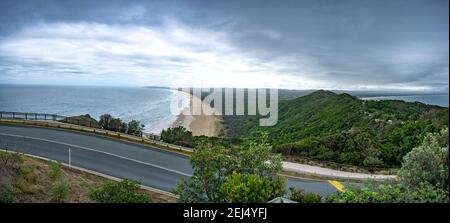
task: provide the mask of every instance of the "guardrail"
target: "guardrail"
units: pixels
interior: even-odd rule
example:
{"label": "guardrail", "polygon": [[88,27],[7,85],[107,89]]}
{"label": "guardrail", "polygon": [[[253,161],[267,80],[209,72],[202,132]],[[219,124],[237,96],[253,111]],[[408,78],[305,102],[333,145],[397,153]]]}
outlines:
{"label": "guardrail", "polygon": [[59,115],[55,114],[37,113],[17,112],[10,112],[0,111],[0,119],[15,119],[34,120],[47,120],[58,121],[62,120],[67,117]]}

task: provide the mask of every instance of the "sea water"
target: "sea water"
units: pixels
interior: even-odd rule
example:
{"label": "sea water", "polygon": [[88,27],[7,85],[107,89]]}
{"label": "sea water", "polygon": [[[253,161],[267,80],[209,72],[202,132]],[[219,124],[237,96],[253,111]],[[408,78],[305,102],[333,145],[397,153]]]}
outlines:
{"label": "sea water", "polygon": [[159,134],[161,130],[170,127],[177,117],[177,115],[187,104],[180,107],[180,111],[171,112],[170,104],[172,99],[182,93],[173,90],[162,88],[126,87],[102,87],[80,86],[47,86],[25,85],[0,85],[0,111],[43,113],[71,116],[88,114],[98,120],[101,114],[108,113],[115,117],[118,117],[127,122],[133,119],[139,121],[146,126],[144,132]]}
{"label": "sea water", "polygon": [[[124,87],[58,86],[18,85],[0,85],[0,111],[43,113],[53,114],[69,116],[89,114],[93,117],[98,120],[101,114],[107,113],[120,118],[127,122],[133,119],[138,120],[146,126],[144,132],[159,134],[161,130],[170,127],[184,107],[188,106],[189,101],[185,100],[183,105],[177,111],[171,112],[170,103],[176,97],[185,97],[179,92],[164,88]],[[417,95],[362,97],[361,99],[368,100],[391,100],[395,99],[408,101],[412,102],[417,101],[427,104],[437,105],[448,107],[449,94],[438,94],[436,95]]]}
{"label": "sea water", "polygon": [[448,107],[449,105],[449,94],[426,94],[422,95],[411,95],[391,96],[383,96],[367,97],[363,97],[360,99],[367,100],[401,100],[409,102],[420,102],[425,104],[434,105],[438,105],[444,107]]}

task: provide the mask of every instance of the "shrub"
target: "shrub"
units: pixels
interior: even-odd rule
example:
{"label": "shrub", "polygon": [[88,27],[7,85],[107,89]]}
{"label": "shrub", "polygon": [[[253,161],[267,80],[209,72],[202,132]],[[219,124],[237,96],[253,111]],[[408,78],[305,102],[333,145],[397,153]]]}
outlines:
{"label": "shrub", "polygon": [[2,184],[1,186],[0,184],[0,203],[13,203],[15,199],[15,194],[11,186],[9,185]]}
{"label": "shrub", "polygon": [[0,203],[9,203],[14,202],[15,196],[14,190],[12,186],[12,183],[17,176],[21,171],[23,161],[22,156],[18,153],[0,152]]}
{"label": "shrub", "polygon": [[369,185],[362,188],[347,188],[344,192],[340,192],[337,194],[332,195],[328,197],[328,201],[332,203],[397,203],[401,201],[400,197],[402,196],[402,192],[400,187],[396,185],[381,185],[377,186],[373,185]]}
{"label": "shrub", "polygon": [[145,125],[141,124],[139,121],[133,120],[128,123],[128,128],[127,133],[132,135],[141,136],[142,136],[142,132],[144,129]]}
{"label": "shrub", "polygon": [[69,190],[70,186],[68,182],[63,181],[59,181],[55,183],[50,192],[51,197],[51,201],[54,202],[60,203],[65,201],[67,199],[69,192]]}
{"label": "shrub", "polygon": [[60,162],[53,161],[49,161],[48,164],[50,167],[50,172],[48,173],[48,177],[53,181],[54,181],[60,178],[62,173],[61,166],[62,166]]}
{"label": "shrub", "polygon": [[299,203],[320,203],[322,202],[322,198],[319,194],[310,192],[305,192],[304,190],[300,189],[298,190],[294,188],[289,188],[291,193],[291,195],[290,199]]}
{"label": "shrub", "polygon": [[148,196],[138,191],[139,189],[140,182],[126,179],[119,182],[108,182],[90,191],[89,196],[94,201],[101,203],[147,203],[151,202],[151,198]]}
{"label": "shrub", "polygon": [[425,137],[423,142],[420,146],[416,147],[403,158],[404,161],[401,168],[400,173],[401,180],[405,187],[416,188],[423,182],[427,182],[433,185],[440,185],[441,189],[448,190],[449,184],[449,166],[448,162],[449,158],[448,141],[448,129],[443,129],[441,133],[429,134]]}
{"label": "shrub", "polygon": [[284,179],[279,177],[274,179],[266,178],[261,178],[254,174],[246,175],[242,175],[238,173],[234,173],[227,178],[221,186],[221,190],[224,194],[228,201],[234,203],[261,203],[266,202],[271,199],[279,196],[283,195],[284,191]]}

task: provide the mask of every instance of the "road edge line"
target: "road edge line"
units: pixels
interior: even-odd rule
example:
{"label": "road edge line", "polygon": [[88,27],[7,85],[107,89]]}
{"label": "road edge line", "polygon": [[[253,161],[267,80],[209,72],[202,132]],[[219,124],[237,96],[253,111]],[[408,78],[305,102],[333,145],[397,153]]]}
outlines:
{"label": "road edge line", "polygon": [[192,175],[184,173],[180,171],[171,169],[155,164],[148,163],[143,161],[131,158],[116,154],[86,147],[58,141],[43,138],[27,136],[19,135],[14,134],[0,133],[0,135],[12,137],[28,139],[47,142],[49,143],[53,143],[62,145],[67,146],[71,148],[76,148],[95,152],[119,158],[138,163],[156,168],[157,168],[170,172],[188,177],[191,177]]}
{"label": "road edge line", "polygon": [[[64,162],[61,162],[47,158],[35,155],[22,152],[19,152],[10,150],[0,149],[0,151],[11,153],[17,153],[22,154],[26,156],[46,161],[53,161],[61,163],[64,166],[70,169],[74,169],[89,173],[95,175],[116,181],[120,181],[123,180],[123,179],[91,170],[84,168],[72,165],[70,165]],[[140,188],[157,193],[163,194],[169,196],[176,198],[178,198],[178,196],[172,193],[155,188],[148,186],[142,185],[141,183]]]}

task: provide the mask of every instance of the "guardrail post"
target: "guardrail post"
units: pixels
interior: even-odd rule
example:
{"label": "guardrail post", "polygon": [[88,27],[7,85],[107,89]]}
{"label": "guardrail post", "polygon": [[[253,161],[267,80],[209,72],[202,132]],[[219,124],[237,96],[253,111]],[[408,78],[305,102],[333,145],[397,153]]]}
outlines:
{"label": "guardrail post", "polygon": [[35,120],[37,120],[37,114],[35,114]]}
{"label": "guardrail post", "polygon": [[15,119],[15,112],[11,113],[13,114],[13,119]]}
{"label": "guardrail post", "polygon": [[47,120],[47,114],[44,114],[44,119]]}
{"label": "guardrail post", "polygon": [[26,121],[28,117],[28,113],[25,113],[25,119]]}
{"label": "guardrail post", "polygon": [[2,117],[2,112],[0,112],[0,120]]}

